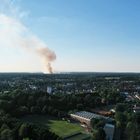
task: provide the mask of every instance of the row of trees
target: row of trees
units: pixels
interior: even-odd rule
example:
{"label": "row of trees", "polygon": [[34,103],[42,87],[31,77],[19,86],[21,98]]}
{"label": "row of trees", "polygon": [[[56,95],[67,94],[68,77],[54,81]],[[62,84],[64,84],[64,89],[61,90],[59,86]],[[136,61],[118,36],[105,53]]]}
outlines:
{"label": "row of trees", "polygon": [[[28,94],[24,93],[17,93],[19,92],[18,90],[16,94],[1,95],[0,98],[0,109],[2,109],[6,112],[10,113],[12,115],[16,116],[20,116],[28,114],[50,114],[56,116],[60,116],[58,117],[65,116],[69,111],[80,110],[89,110],[92,108],[108,105],[109,99],[108,102],[106,98],[102,98],[103,94],[102,96],[97,93],[91,94],[80,94],[74,95],[76,94],[66,95],[50,95],[44,92],[31,94],[29,92]],[[120,100],[122,98],[120,94],[114,92],[114,94],[107,94],[110,95],[110,101],[111,99],[114,103],[118,101],[115,100],[118,99],[120,96]],[[106,94],[106,93],[107,92],[103,93]]]}
{"label": "row of trees", "polygon": [[139,134],[140,126],[140,113],[133,113],[132,109],[131,104],[127,104],[121,103],[122,104],[117,104],[116,108],[116,112],[115,116],[116,124],[117,129],[120,131],[120,138],[123,140],[139,140],[140,138],[140,132]]}

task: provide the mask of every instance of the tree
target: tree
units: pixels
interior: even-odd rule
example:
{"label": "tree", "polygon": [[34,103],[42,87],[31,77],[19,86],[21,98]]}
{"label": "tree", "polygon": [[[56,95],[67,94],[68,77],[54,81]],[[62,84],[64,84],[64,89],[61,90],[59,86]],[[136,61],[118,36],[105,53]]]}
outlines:
{"label": "tree", "polygon": [[116,123],[117,128],[121,128],[122,126],[120,122],[118,120]]}
{"label": "tree", "polygon": [[27,105],[29,107],[33,106],[37,103],[34,101],[36,101],[33,96],[29,96],[28,98]]}
{"label": "tree", "polygon": [[93,107],[95,103],[93,96],[91,94],[87,94],[84,99],[84,101],[86,105],[86,106],[91,107]]}
{"label": "tree", "polygon": [[0,129],[0,131],[2,131],[6,129],[9,129],[8,125],[4,123],[4,125],[3,123]]}
{"label": "tree", "polygon": [[92,128],[98,129],[99,128],[103,128],[105,124],[104,120],[100,119],[95,119],[95,118],[91,120],[91,124]]}
{"label": "tree", "polygon": [[0,139],[3,140],[13,140],[12,135],[12,131],[9,129],[4,129],[1,133],[1,135]]}
{"label": "tree", "polygon": [[49,106],[48,109],[48,113],[51,114],[53,110],[53,107]]}
{"label": "tree", "polygon": [[31,113],[36,114],[37,114],[41,112],[41,109],[37,106],[32,106],[31,109]]}
{"label": "tree", "polygon": [[81,104],[77,104],[77,109],[79,110],[83,110],[83,105]]}
{"label": "tree", "polygon": [[116,105],[116,112],[124,112],[125,110],[125,105],[122,103],[120,103]]}
{"label": "tree", "polygon": [[30,112],[29,111],[28,107],[24,106],[21,106],[21,108],[20,106],[18,110],[20,115],[25,115]]}
{"label": "tree", "polygon": [[120,125],[119,123],[120,127],[123,127],[125,122],[126,122],[126,116],[121,112],[116,112],[115,116],[115,120],[120,123]]}
{"label": "tree", "polygon": [[37,101],[37,105],[38,107],[43,108],[43,107],[45,104],[46,99],[45,101],[44,98],[45,97],[40,97]]}
{"label": "tree", "polygon": [[49,108],[45,105],[42,110],[42,113],[45,114],[47,113],[48,109]]}
{"label": "tree", "polygon": [[9,102],[6,100],[0,100],[0,109],[1,109],[5,111],[10,111],[11,106],[10,102]]}
{"label": "tree", "polygon": [[96,106],[100,106],[101,104],[101,98],[100,97],[96,97],[95,104]]}
{"label": "tree", "polygon": [[27,138],[28,136],[28,128],[27,124],[22,124],[19,129],[19,136],[22,138]]}
{"label": "tree", "polygon": [[125,132],[127,136],[128,140],[133,140],[135,136],[135,127],[133,123],[132,122],[128,122],[126,126],[126,128]]}
{"label": "tree", "polygon": [[106,135],[104,129],[100,128],[98,129],[97,130],[93,132],[93,140],[106,140]]}

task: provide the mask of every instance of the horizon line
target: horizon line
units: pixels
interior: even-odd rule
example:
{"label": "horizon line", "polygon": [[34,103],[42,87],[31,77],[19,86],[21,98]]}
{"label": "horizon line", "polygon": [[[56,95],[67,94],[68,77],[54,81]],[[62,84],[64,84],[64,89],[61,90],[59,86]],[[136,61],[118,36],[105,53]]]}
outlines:
{"label": "horizon line", "polygon": [[[121,73],[125,73],[123,74],[127,73],[130,74],[128,73],[132,74],[130,73],[135,74],[140,74],[140,72],[136,72],[132,71],[133,72],[129,72],[125,71],[127,72],[121,71],[114,71],[116,72],[112,71],[107,71],[109,72],[104,71],[100,72],[102,71],[61,71],[59,72],[54,72],[51,74],[61,74],[65,73],[63,74],[76,73],[119,73],[117,74]],[[9,74],[7,73],[11,74],[10,73],[12,74],[17,73],[21,73],[34,74],[39,74],[37,73],[42,74],[49,74],[51,73],[37,72],[18,72],[14,71],[16,72],[12,72],[8,71],[10,72],[0,72],[0,74],[7,74],[5,73]]]}

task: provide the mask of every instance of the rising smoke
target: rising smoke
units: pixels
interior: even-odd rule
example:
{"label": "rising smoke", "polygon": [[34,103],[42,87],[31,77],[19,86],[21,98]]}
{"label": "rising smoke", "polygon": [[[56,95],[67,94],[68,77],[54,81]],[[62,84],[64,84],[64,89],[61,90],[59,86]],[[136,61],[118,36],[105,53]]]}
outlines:
{"label": "rising smoke", "polygon": [[2,45],[5,47],[20,47],[27,50],[28,52],[32,52],[38,56],[40,57],[41,61],[42,61],[44,66],[50,74],[51,72],[52,74],[53,70],[51,64],[56,58],[55,52],[51,51],[44,42],[37,37],[29,31],[27,27],[19,20],[16,20],[18,19],[6,15],[2,13],[2,15],[0,12],[0,45]]}
{"label": "rising smoke", "polygon": [[37,52],[43,59],[44,64],[47,68],[48,69],[49,73],[53,73],[53,68],[52,70],[51,62],[55,60],[56,58],[56,56],[54,52],[47,48],[39,48],[38,50],[37,48]]}

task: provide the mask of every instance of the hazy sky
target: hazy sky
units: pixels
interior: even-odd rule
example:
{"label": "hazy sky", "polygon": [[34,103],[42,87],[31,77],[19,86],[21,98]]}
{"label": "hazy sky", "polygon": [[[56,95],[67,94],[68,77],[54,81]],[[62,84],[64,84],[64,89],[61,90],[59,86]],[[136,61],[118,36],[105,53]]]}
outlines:
{"label": "hazy sky", "polygon": [[[23,32],[21,37],[28,36],[34,36],[46,43],[48,47],[56,53],[57,58],[55,62],[53,62],[54,71],[77,71],[110,72],[140,72],[140,4],[140,0],[12,0],[0,0],[0,15],[1,13],[0,22],[0,72],[38,72],[44,70],[40,59],[28,49],[22,48],[22,44],[15,43],[18,36],[24,29],[28,32]],[[7,23],[6,27],[2,26]],[[14,30],[17,34],[12,33]],[[12,24],[8,19],[12,20]]]}

